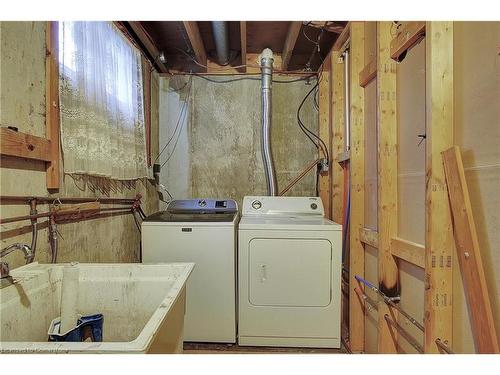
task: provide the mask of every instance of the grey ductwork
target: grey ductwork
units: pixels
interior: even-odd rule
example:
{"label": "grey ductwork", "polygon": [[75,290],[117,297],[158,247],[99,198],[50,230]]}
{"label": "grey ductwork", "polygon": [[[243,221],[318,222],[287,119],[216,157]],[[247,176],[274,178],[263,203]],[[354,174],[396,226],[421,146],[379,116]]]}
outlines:
{"label": "grey ductwork", "polygon": [[229,40],[228,21],[212,21],[212,26],[213,36],[215,44],[217,55],[217,60],[220,65],[227,65],[229,62],[229,55],[230,57],[229,48]]}
{"label": "grey ductwork", "polygon": [[273,57],[273,53],[269,48],[265,48],[259,57],[259,61],[261,69],[262,120],[261,137],[261,148],[266,178],[268,195],[275,196],[278,194],[274,164],[271,146],[272,105],[272,72],[274,59]]}

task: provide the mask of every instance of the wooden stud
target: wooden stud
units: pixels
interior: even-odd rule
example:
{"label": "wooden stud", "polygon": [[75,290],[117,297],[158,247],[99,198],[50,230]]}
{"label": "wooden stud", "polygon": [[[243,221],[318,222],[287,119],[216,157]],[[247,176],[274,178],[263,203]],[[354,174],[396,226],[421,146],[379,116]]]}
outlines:
{"label": "wooden stud", "polygon": [[452,272],[453,238],[444,171],[441,157],[441,153],[453,145],[454,121],[453,116],[454,94],[453,75],[453,22],[427,22],[426,27],[426,168],[426,204],[425,267],[424,320],[425,332],[424,347],[426,353],[439,353],[439,349],[435,342],[438,338],[452,345],[452,287],[453,283]]}
{"label": "wooden stud", "polygon": [[342,167],[339,163],[338,156],[344,149],[344,142],[343,138],[344,134],[344,78],[343,79],[344,69],[343,60],[338,51],[331,51],[331,63],[332,73],[331,75],[332,95],[331,99],[332,103],[331,120],[332,132],[332,141],[331,152],[333,160],[330,167],[332,175],[332,220],[338,223],[343,223],[343,207],[344,185],[343,171]]}
{"label": "wooden stud", "polygon": [[[240,21],[240,33],[241,53],[241,64],[244,65],[246,64],[247,54],[247,28],[246,21]],[[239,70],[243,73],[246,73],[247,70],[245,66]]]}
{"label": "wooden stud", "polygon": [[359,85],[362,87],[366,87],[372,80],[376,78],[377,74],[377,61],[375,60],[371,60],[359,74]]}
{"label": "wooden stud", "polygon": [[47,162],[51,162],[52,158],[51,150],[52,146],[50,141],[46,139],[28,134],[19,132],[6,128],[0,128],[1,142],[0,155],[12,156],[30,159],[39,160]]}
{"label": "wooden stud", "polygon": [[143,58],[143,65],[144,83],[143,87],[144,93],[144,110],[145,130],[146,144],[147,160],[147,164],[149,168],[152,162],[151,153],[151,72],[151,65]]}
{"label": "wooden stud", "polygon": [[[397,144],[398,140],[396,90],[396,64],[390,57],[391,22],[377,22],[377,110],[379,138],[378,143],[378,227],[379,234],[378,269],[379,289],[389,297],[399,296],[398,275],[397,264],[391,253],[391,238],[397,235],[398,225],[398,186],[397,181],[398,165]],[[396,336],[392,334],[391,328],[384,317],[386,314],[396,319],[394,311],[390,311],[388,305],[382,304],[379,309],[378,353],[397,353],[397,347]]]}
{"label": "wooden stud", "polygon": [[391,251],[392,255],[407,262],[417,266],[423,269],[425,266],[425,248],[423,245],[402,239],[398,237],[391,238]]}
{"label": "wooden stud", "polygon": [[281,69],[284,71],[287,70],[288,65],[292,56],[295,45],[302,27],[302,21],[291,21],[288,30],[286,38],[282,52],[282,65]]}
{"label": "wooden stud", "polygon": [[499,346],[495,328],[495,324],[482,261],[478,238],[474,221],[470,199],[463,164],[459,147],[455,146],[442,153],[449,199],[452,216],[453,230],[461,273],[464,282],[464,286],[476,350],[478,353],[485,354],[500,353]]}
{"label": "wooden stud", "polygon": [[365,244],[369,245],[377,249],[378,249],[378,232],[374,230],[366,228],[361,228],[359,231],[360,241]]}
{"label": "wooden stud", "polygon": [[400,57],[403,53],[409,49],[424,37],[426,24],[425,22],[404,22],[400,28],[402,29],[398,34],[392,41],[390,45],[391,53],[391,58],[398,61]]}
{"label": "wooden stud", "polygon": [[184,26],[193,51],[194,51],[197,62],[202,65],[207,65],[207,56],[201,35],[196,21],[183,21]]}
{"label": "wooden stud", "polygon": [[144,28],[139,21],[129,21],[128,23],[140,41],[142,43],[153,60],[151,63],[159,68],[162,73],[168,73],[168,69],[158,58],[160,52],[157,48],[155,44],[150,36]]}
{"label": "wooden stud", "polygon": [[46,72],[45,76],[46,82],[46,137],[50,144],[50,148],[49,153],[51,162],[47,164],[46,177],[46,183],[47,189],[56,190],[60,188],[60,126],[59,99],[59,85],[58,36],[58,22],[48,21],[46,29]]}
{"label": "wooden stud", "polygon": [[[330,79],[331,63],[330,56],[327,56],[324,61],[319,84],[319,96],[318,100],[319,110],[319,136],[329,148],[331,141],[331,123],[330,108],[331,104],[330,95]],[[325,172],[321,172],[319,179],[319,194],[323,203],[325,213],[325,217],[331,219],[331,170],[330,168]],[[322,152],[320,152],[319,158],[326,158],[326,155]]]}
{"label": "wooden stud", "polygon": [[364,91],[357,83],[358,74],[364,66],[364,22],[352,22],[350,33],[350,60],[351,66],[350,70],[351,98],[351,138],[350,181],[351,188],[350,199],[350,263],[349,270],[350,274],[349,313],[349,328],[351,347],[352,352],[364,352],[364,314],[363,307],[356,295],[355,288],[357,284],[353,275],[364,277],[364,247],[359,236],[359,231],[364,227],[364,166],[365,162],[364,151]]}

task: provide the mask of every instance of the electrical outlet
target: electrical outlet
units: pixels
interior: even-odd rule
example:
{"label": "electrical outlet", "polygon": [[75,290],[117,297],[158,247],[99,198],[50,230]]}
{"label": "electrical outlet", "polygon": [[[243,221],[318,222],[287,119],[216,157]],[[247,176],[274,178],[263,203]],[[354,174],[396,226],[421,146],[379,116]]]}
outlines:
{"label": "electrical outlet", "polygon": [[321,159],[320,160],[320,172],[328,172],[329,170],[329,163],[327,159],[325,158]]}

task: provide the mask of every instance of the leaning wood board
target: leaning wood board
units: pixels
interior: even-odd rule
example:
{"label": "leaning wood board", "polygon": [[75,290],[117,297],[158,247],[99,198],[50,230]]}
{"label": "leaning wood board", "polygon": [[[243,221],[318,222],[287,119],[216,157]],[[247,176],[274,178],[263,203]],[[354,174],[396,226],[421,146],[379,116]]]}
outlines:
{"label": "leaning wood board", "polygon": [[472,330],[476,349],[478,353],[499,353],[499,347],[495,327],[492,309],[487,287],[481,256],[478,239],[473,217],[471,204],[466,181],[460,150],[458,146],[454,146],[442,153],[450,206],[452,215],[453,231],[459,263],[464,284],[465,292],[470,313]]}

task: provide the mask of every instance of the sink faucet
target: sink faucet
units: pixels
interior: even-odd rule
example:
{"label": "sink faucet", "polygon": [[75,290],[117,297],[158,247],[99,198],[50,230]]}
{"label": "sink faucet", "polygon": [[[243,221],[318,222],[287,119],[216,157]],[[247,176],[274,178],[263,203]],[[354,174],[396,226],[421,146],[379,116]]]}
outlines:
{"label": "sink faucet", "polygon": [[[15,243],[5,248],[0,251],[0,258],[2,258],[16,250],[21,250],[24,254],[25,259],[27,264],[32,262],[34,258],[34,254],[30,246],[23,244],[19,243]],[[9,277],[9,266],[7,262],[0,261],[0,277],[1,279]]]}

